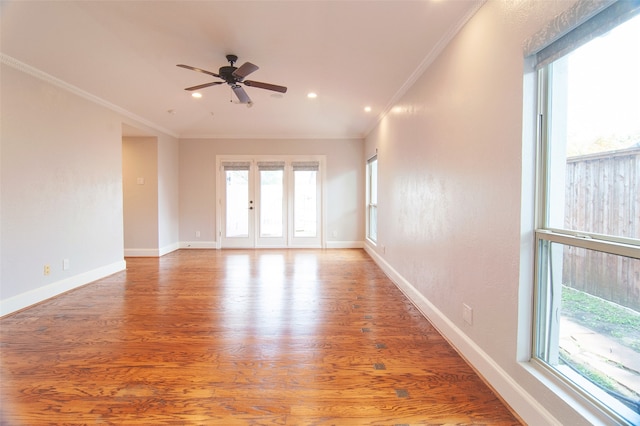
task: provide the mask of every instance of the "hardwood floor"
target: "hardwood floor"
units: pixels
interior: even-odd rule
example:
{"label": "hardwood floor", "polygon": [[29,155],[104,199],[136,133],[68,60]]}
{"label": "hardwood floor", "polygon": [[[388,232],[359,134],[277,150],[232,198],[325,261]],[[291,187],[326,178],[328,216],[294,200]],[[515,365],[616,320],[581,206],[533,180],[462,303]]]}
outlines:
{"label": "hardwood floor", "polygon": [[521,424],[362,250],[180,250],[159,258],[127,258],[127,270],[1,319],[1,423],[13,425],[75,424],[206,425],[343,425],[468,424],[516,425]]}

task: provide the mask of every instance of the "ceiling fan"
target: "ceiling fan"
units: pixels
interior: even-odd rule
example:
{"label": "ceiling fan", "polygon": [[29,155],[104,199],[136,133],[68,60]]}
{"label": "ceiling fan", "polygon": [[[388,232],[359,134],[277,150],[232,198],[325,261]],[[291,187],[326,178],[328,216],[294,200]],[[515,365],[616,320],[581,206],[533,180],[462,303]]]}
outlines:
{"label": "ceiling fan", "polygon": [[254,87],[282,93],[286,93],[287,87],[272,84],[249,80],[244,80],[246,76],[259,69],[259,67],[249,62],[246,62],[238,68],[234,66],[238,58],[236,55],[228,54],[226,58],[230,65],[220,67],[218,74],[202,69],[182,64],[176,66],[210,75],[221,79],[224,81],[217,81],[194,86],[186,88],[187,91],[193,91],[220,84],[227,83],[231,88],[241,103],[250,105],[253,103],[240,83],[250,87]]}

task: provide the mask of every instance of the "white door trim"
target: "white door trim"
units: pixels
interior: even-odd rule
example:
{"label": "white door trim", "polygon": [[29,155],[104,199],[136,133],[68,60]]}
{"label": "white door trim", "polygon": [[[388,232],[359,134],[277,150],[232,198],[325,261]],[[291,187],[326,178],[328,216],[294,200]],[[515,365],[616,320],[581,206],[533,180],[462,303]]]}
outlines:
{"label": "white door trim", "polygon": [[[216,200],[215,215],[216,235],[216,249],[226,248],[223,243],[223,211],[225,190],[223,186],[225,181],[222,162],[241,161],[251,161],[251,172],[253,173],[254,191],[258,191],[255,185],[258,181],[257,163],[261,161],[285,161],[285,174],[291,175],[285,179],[287,187],[284,192],[288,199],[286,203],[288,211],[284,212],[287,221],[293,220],[289,213],[292,207],[292,203],[289,192],[293,190],[293,183],[291,167],[291,162],[317,161],[319,165],[319,172],[318,209],[319,213],[318,228],[318,239],[312,242],[308,240],[292,238],[289,234],[292,227],[286,224],[287,235],[283,247],[296,248],[326,248],[326,202],[326,155],[234,155],[227,154],[223,155],[216,155]],[[254,215],[254,235],[252,244],[250,244],[252,248],[276,248],[281,246],[259,245],[257,232],[259,232],[258,225],[259,197],[254,196],[255,211]]]}

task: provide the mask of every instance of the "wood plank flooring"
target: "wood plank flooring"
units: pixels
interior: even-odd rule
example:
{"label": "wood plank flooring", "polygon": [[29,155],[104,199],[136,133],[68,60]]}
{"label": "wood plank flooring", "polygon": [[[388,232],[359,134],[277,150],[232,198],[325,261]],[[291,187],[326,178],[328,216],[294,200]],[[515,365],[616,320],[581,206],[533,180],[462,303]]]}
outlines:
{"label": "wood plank flooring", "polygon": [[1,422],[8,425],[91,424],[171,425],[346,425],[465,424],[517,425],[521,424],[362,250],[348,250],[180,250],[159,258],[127,258],[127,270],[0,319],[1,377]]}

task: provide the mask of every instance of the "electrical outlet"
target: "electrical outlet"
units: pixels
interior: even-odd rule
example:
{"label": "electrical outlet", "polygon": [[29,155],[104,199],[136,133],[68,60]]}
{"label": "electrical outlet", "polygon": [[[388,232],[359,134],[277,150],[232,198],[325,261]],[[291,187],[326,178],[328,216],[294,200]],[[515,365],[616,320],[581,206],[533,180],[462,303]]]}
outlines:
{"label": "electrical outlet", "polygon": [[468,305],[464,303],[463,304],[463,319],[466,324],[471,325],[473,324],[473,312],[472,308]]}
{"label": "electrical outlet", "polygon": [[200,231],[195,231],[195,236],[196,238],[200,238],[201,234]]}
{"label": "electrical outlet", "polygon": [[45,276],[51,275],[50,274],[50,265],[46,264],[45,263],[43,272]]}
{"label": "electrical outlet", "polygon": [[63,270],[68,270],[70,267],[70,260],[68,259],[64,259],[63,262]]}

